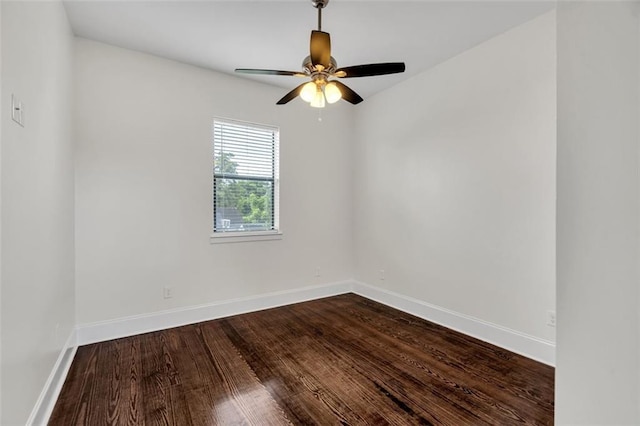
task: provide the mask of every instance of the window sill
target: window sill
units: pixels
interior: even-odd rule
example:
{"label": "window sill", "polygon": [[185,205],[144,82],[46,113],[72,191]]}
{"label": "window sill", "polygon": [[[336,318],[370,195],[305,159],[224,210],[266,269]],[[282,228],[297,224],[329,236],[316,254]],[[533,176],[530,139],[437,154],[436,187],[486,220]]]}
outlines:
{"label": "window sill", "polygon": [[259,241],[280,240],[284,237],[281,231],[268,231],[266,232],[237,232],[215,233],[210,236],[210,243],[213,244],[228,243],[251,242]]}

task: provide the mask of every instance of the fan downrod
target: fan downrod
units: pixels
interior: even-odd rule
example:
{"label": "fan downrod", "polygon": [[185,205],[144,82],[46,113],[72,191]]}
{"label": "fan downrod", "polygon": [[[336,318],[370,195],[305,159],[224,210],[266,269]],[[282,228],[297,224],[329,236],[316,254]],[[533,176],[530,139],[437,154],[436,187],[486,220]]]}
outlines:
{"label": "fan downrod", "polygon": [[321,31],[322,19],[322,9],[328,5],[329,1],[330,0],[311,0],[312,4],[318,11],[318,31]]}

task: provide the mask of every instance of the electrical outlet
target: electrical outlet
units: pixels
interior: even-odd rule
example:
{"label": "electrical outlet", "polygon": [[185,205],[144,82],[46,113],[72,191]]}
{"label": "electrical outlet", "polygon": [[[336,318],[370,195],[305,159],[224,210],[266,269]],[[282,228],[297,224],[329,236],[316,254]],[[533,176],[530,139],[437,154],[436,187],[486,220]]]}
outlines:
{"label": "electrical outlet", "polygon": [[173,297],[173,288],[169,286],[165,286],[164,288],[163,286],[163,295],[165,299],[168,299]]}
{"label": "electrical outlet", "polygon": [[24,109],[24,105],[16,96],[12,94],[11,99],[11,116],[12,120],[24,128],[24,115],[25,117]]}
{"label": "electrical outlet", "polygon": [[385,280],[385,270],[383,269],[382,268],[379,272],[379,279],[381,280]]}
{"label": "electrical outlet", "polygon": [[316,277],[320,277],[321,275],[321,269],[318,265],[318,267],[316,267],[315,275]]}
{"label": "electrical outlet", "polygon": [[550,311],[547,311],[547,325],[551,327],[556,327],[556,315],[555,311]]}

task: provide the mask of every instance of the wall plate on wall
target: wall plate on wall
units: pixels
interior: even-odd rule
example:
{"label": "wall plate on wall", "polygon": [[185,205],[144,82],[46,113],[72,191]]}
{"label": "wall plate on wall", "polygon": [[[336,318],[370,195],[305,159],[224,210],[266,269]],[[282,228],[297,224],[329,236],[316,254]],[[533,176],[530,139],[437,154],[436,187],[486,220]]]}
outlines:
{"label": "wall plate on wall", "polygon": [[11,101],[11,114],[12,120],[19,124],[20,126],[24,127],[24,105],[16,96],[12,94]]}

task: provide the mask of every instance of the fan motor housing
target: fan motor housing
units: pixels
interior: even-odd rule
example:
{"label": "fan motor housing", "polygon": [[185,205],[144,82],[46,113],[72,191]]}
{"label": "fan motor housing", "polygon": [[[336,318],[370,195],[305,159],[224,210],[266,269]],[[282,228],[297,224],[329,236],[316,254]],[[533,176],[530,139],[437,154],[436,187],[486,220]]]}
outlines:
{"label": "fan motor housing", "polygon": [[[302,67],[307,74],[311,75],[317,72],[317,71],[311,60],[311,56],[308,56],[303,60]],[[334,72],[337,68],[337,63],[334,57],[331,56],[330,59],[331,64],[329,68],[323,70],[323,72],[330,74]]]}

